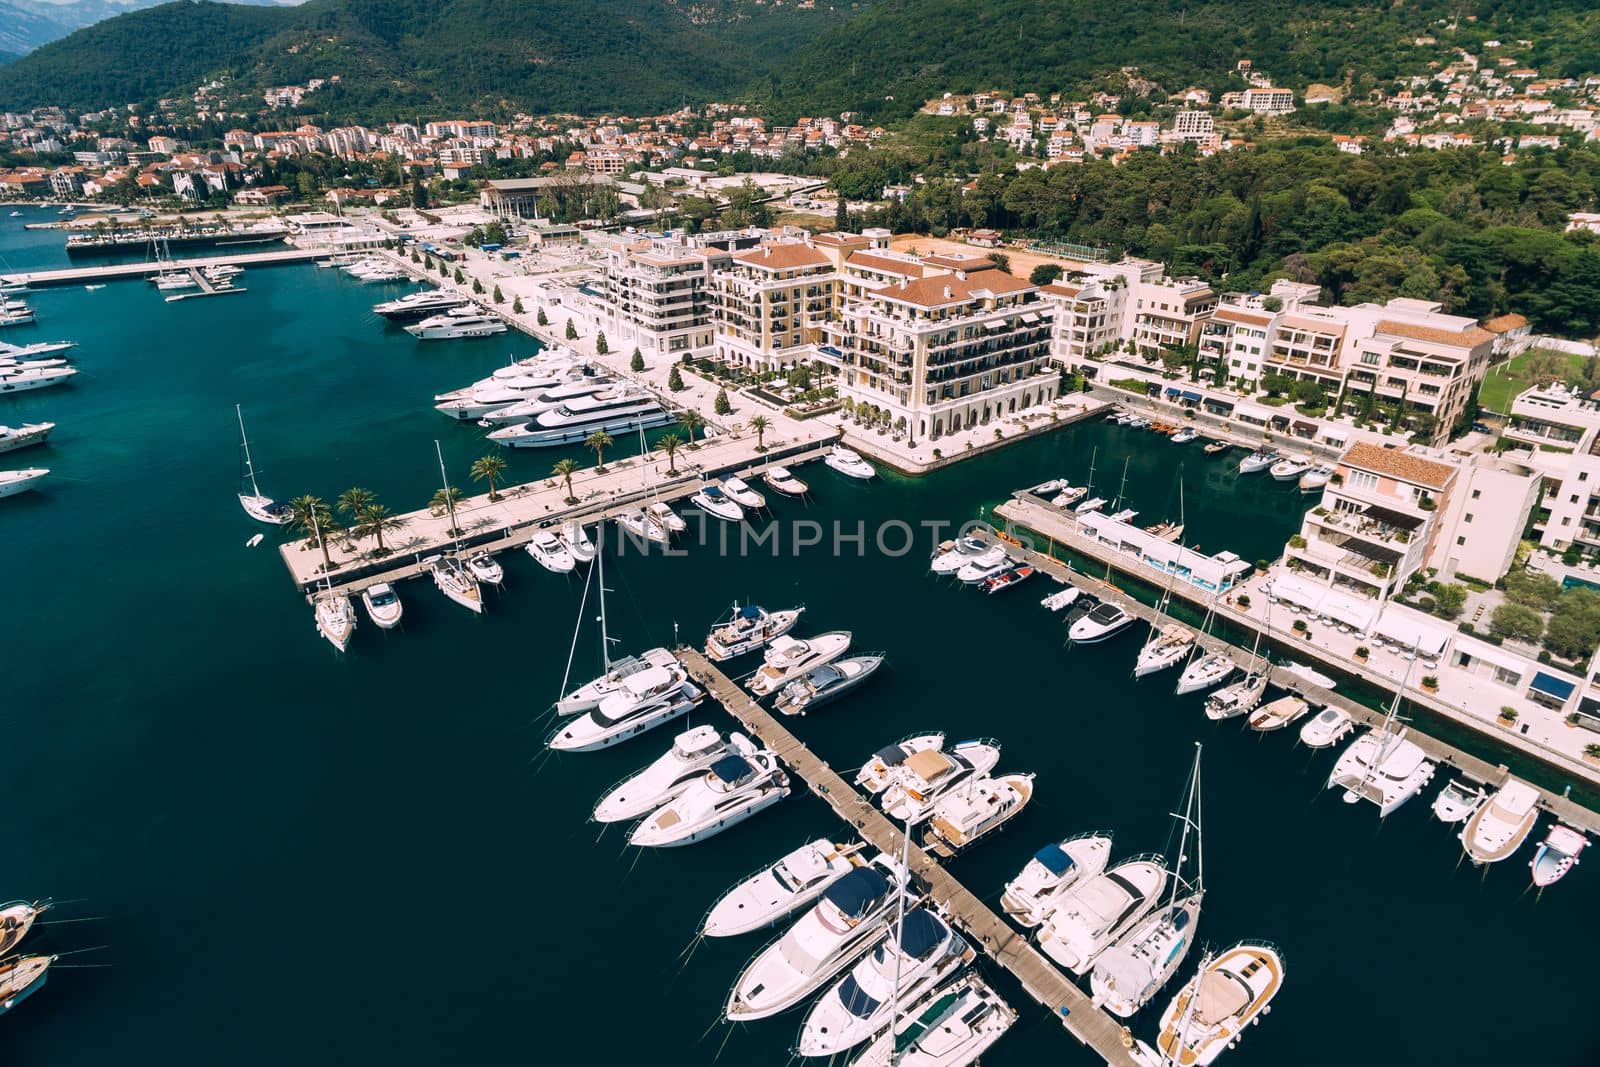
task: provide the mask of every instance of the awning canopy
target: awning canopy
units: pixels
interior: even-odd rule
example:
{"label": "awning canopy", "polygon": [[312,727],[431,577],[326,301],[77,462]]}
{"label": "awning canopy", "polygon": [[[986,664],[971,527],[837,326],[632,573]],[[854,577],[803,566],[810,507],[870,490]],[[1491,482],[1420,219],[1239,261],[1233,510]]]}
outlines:
{"label": "awning canopy", "polygon": [[1414,531],[1422,525],[1424,520],[1420,517],[1415,516],[1379,505],[1371,505],[1362,514],[1367,517],[1397,528],[1409,531]]}
{"label": "awning canopy", "polygon": [[1186,390],[1181,392],[1181,397],[1185,400],[1197,403],[1201,402],[1203,398],[1202,395],[1196,392]]}
{"label": "awning canopy", "polygon": [[1563,702],[1569,698],[1576,688],[1574,683],[1562,679],[1543,671],[1535,672],[1534,677],[1529,687],[1530,691],[1541,693]]}
{"label": "awning canopy", "polygon": [[1392,567],[1402,558],[1402,553],[1369,542],[1357,537],[1351,537],[1344,542],[1343,547],[1373,561],[1385,564]]}
{"label": "awning canopy", "polygon": [[1371,626],[1375,615],[1375,603],[1369,600],[1330,589],[1324,596],[1318,609],[1321,614],[1360,631],[1366,632]]}
{"label": "awning canopy", "polygon": [[1176,387],[1166,387],[1165,394],[1169,397],[1180,395],[1182,391]]}
{"label": "awning canopy", "polygon": [[1292,575],[1275,575],[1271,581],[1270,595],[1274,598],[1292,603],[1309,610],[1316,611],[1327,591],[1327,587],[1313,584]]}
{"label": "awning canopy", "polygon": [[1318,430],[1315,424],[1299,420],[1294,420],[1292,424],[1293,428],[1297,435],[1308,436],[1314,436]]}
{"label": "awning canopy", "polygon": [[1452,636],[1452,632],[1435,624],[1419,612],[1400,605],[1389,605],[1376,625],[1376,633],[1405,647],[1415,647],[1420,655],[1431,659],[1439,656]]}

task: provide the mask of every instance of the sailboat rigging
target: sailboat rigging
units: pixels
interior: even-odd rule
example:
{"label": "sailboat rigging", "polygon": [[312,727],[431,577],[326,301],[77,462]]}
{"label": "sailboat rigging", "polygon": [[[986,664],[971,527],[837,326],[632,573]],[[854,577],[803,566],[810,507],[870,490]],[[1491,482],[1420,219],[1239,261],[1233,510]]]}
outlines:
{"label": "sailboat rigging", "polygon": [[[275,525],[284,525],[293,520],[292,510],[287,504],[275,502],[272,498],[263,495],[260,491],[242,416],[242,407],[236,404],[236,414],[241,436],[241,468],[238,496],[241,506],[250,517],[264,523]],[[249,493],[244,492],[245,480],[249,483]]]}

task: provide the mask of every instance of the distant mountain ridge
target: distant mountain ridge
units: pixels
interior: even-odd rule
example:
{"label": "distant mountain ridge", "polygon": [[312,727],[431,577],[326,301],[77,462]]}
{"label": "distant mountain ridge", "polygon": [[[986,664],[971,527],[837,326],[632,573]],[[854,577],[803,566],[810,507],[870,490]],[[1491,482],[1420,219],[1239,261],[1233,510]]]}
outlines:
{"label": "distant mountain ridge", "polygon": [[[49,0],[0,0],[0,59],[16,58],[84,27],[140,9],[156,6],[170,0],[66,0],[60,3]],[[302,0],[227,0],[231,3],[264,6],[298,3]]]}

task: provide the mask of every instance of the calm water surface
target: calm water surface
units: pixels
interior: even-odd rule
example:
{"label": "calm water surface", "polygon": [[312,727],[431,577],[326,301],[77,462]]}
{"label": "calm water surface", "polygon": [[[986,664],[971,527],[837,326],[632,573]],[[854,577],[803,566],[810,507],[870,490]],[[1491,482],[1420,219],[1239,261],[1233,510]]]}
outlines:
{"label": "calm water surface", "polygon": [[[371,303],[396,292],[307,267],[249,271],[244,296],[167,305],[143,282],[37,293],[40,326],[8,331],[5,340],[75,338],[82,373],[73,386],[0,402],[0,421],[57,420],[50,447],[6,458],[56,472],[44,491],[0,503],[9,639],[0,650],[5,736],[0,767],[11,787],[2,895],[78,899],[55,916],[103,919],[41,928],[37,950],[101,949],[61,961],[110,966],[59,970],[40,994],[0,1022],[0,1062],[17,1067],[109,1064],[786,1063],[799,1015],[730,1030],[714,1023],[727,987],[761,936],[706,943],[681,961],[703,911],[732,881],[804,840],[843,832],[822,803],[801,794],[704,846],[640,855],[585,820],[600,792],[662,751],[670,730],[608,752],[545,758],[546,709],[560,687],[583,586],[516,555],[486,617],[471,617],[419,582],[406,586],[405,630],[385,635],[363,620],[347,657],[329,650],[269,547],[243,548],[257,530],[236,506],[234,402],[244,403],[266,491],[282,497],[366,485],[397,511],[423,505],[436,486],[435,437],[457,477],[487,448],[478,429],[439,418],[427,400],[533,348],[525,338],[422,345],[370,314]],[[991,599],[928,576],[925,545],[898,559],[871,551],[870,531],[889,519],[962,521],[1018,485],[1086,471],[1098,447],[1097,486],[1115,490],[1130,456],[1127,496],[1149,521],[1177,512],[1181,479],[1190,540],[1252,559],[1276,552],[1307,506],[1297,494],[1139,432],[1099,425],[1060,432],[916,481],[890,477],[862,486],[811,466],[812,502],[778,502],[776,517],[866,526],[869,550],[727,557],[703,547],[675,559],[627,554],[607,567],[613,631],[629,650],[703,633],[734,597],[807,606],[802,632],[844,627],[890,662],[868,688],[797,725],[835,767],[855,767],[879,744],[928,728],[1003,741],[1002,771],[1037,771],[1037,802],[1002,835],[954,862],[955,873],[991,900],[1041,842],[1088,829],[1114,830],[1119,854],[1164,848],[1195,740],[1206,742],[1206,940],[1271,939],[1285,950],[1289,980],[1271,1015],[1223,1064],[1595,1064],[1600,1046],[1589,1009],[1595,880],[1587,864],[1539,900],[1526,890],[1530,846],[1487,876],[1458,864],[1459,844],[1417,801],[1384,824],[1321,789],[1331,758],[1202,719],[1199,699],[1172,697],[1169,678],[1128,681],[1139,638],[1070,651],[1059,622],[1037,606],[1043,584]],[[998,1065],[1096,1062],[1002,975],[996,980],[1023,1018],[986,1061]],[[9,268],[55,265],[60,244],[0,218],[0,254]],[[543,476],[562,452],[512,452],[517,478]],[[577,673],[592,674],[599,649],[589,626],[577,644]],[[730,724],[710,703],[700,718]]]}

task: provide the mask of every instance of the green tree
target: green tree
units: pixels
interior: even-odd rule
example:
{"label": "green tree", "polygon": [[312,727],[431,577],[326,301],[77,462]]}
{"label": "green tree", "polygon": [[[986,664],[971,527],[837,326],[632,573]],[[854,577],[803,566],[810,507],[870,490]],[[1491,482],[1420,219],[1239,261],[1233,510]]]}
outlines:
{"label": "green tree", "polygon": [[524,312],[524,307],[520,298],[520,296],[513,299],[512,312],[516,315],[522,315]]}
{"label": "green tree", "polygon": [[480,279],[474,277],[472,284],[472,291],[476,294],[480,295],[484,293],[485,289]]}
{"label": "green tree", "polygon": [[677,421],[686,431],[690,449],[697,447],[695,440],[695,431],[704,426],[704,419],[696,410],[686,408],[679,413]]}
{"label": "green tree", "polygon": [[598,475],[606,472],[603,460],[603,451],[614,444],[614,440],[605,430],[596,430],[588,435],[584,442],[585,446],[596,453],[597,463],[595,471]]}
{"label": "green tree", "polygon": [[580,469],[578,462],[570,457],[558,461],[552,468],[553,476],[564,479],[566,494],[565,503],[570,506],[579,503],[573,489],[572,478],[574,473]]}
{"label": "green tree", "polygon": [[764,416],[758,415],[751,419],[749,425],[757,434],[758,441],[757,446],[757,452],[764,452],[766,449],[764,445],[764,434],[770,427],[770,421]]}
{"label": "green tree", "polygon": [[1571,661],[1588,661],[1600,641],[1600,591],[1579,587],[1565,591],[1550,618],[1544,637],[1544,646],[1553,654]]}
{"label": "green tree", "polygon": [[413,208],[424,211],[429,205],[429,195],[427,189],[420,178],[413,181],[411,199]]}
{"label": "green tree", "polygon": [[504,457],[496,453],[489,453],[474,461],[469,472],[474,481],[487,480],[489,489],[488,499],[492,502],[500,498],[496,488],[496,481],[507,471],[508,463]]}
{"label": "green tree", "polygon": [[1436,613],[1445,618],[1450,619],[1458,617],[1464,608],[1467,596],[1467,589],[1459,583],[1441,584],[1433,593]]}
{"label": "green tree", "polygon": [[633,351],[630,361],[630,370],[637,373],[642,372],[646,369],[645,362],[640,349],[636,347]]}
{"label": "green tree", "polygon": [[454,269],[452,277],[453,281],[457,284],[464,284],[465,280],[465,276],[460,268],[458,267]]}
{"label": "green tree", "polygon": [[1492,614],[1490,627],[1491,631],[1502,636],[1533,643],[1538,641],[1544,631],[1544,622],[1539,613],[1531,608],[1517,603],[1507,602],[1498,606]]}
{"label": "green tree", "polygon": [[609,351],[608,343],[603,332],[597,332],[595,342],[597,355],[606,355]]}
{"label": "green tree", "polygon": [[[430,499],[429,506],[430,513],[436,517],[444,515],[461,502],[463,498],[461,490],[452,486],[436,490]],[[458,531],[452,530],[452,534]]]}
{"label": "green tree", "polygon": [[681,391],[686,388],[678,367],[675,364],[670,370],[667,384],[670,391]]}
{"label": "green tree", "polygon": [[579,335],[570,317],[566,322],[565,331],[565,338],[568,340],[576,340]]}
{"label": "green tree", "polygon": [[851,231],[851,221],[846,198],[840,194],[836,200],[835,231],[843,233]]}
{"label": "green tree", "polygon": [[995,250],[990,250],[986,255],[996,268],[1003,271],[1010,272],[1010,260],[1008,254]]}
{"label": "green tree", "polygon": [[294,526],[307,536],[306,547],[318,546],[324,558],[324,570],[331,570],[333,565],[326,543],[337,531],[332,511],[328,504],[320,498],[312,495],[304,495],[290,500],[290,506]]}
{"label": "green tree", "polygon": [[657,442],[659,448],[667,453],[669,464],[668,475],[676,475],[675,458],[676,452],[684,443],[682,439],[675,434],[668,433]]}
{"label": "green tree", "polygon": [[492,301],[497,304],[503,304],[505,298],[500,287],[497,283],[492,291]]}
{"label": "green tree", "polygon": [[336,504],[338,511],[350,521],[355,522],[359,520],[360,513],[365,509],[377,503],[376,494],[367,489],[359,487],[351,487],[342,492],[337,499]]}
{"label": "green tree", "polygon": [[383,536],[385,532],[396,531],[406,526],[408,520],[400,516],[392,514],[386,506],[373,502],[361,509],[353,533],[358,538],[370,536],[375,539],[375,555],[386,555],[390,550],[384,546]]}
{"label": "green tree", "polygon": [[548,319],[544,309],[541,305],[537,310],[536,321],[539,326],[548,326]]}
{"label": "green tree", "polygon": [[1029,277],[1030,283],[1036,286],[1043,286],[1051,284],[1062,276],[1063,270],[1060,265],[1053,263],[1041,263],[1032,270]]}
{"label": "green tree", "polygon": [[1548,611],[1554,609],[1563,592],[1560,583],[1548,575],[1523,570],[1507,574],[1504,580],[1504,586],[1507,599],[1516,604],[1523,605],[1539,611]]}
{"label": "green tree", "polygon": [[714,399],[714,409],[715,413],[721,416],[726,416],[732,413],[733,409],[725,388],[719,390]]}

